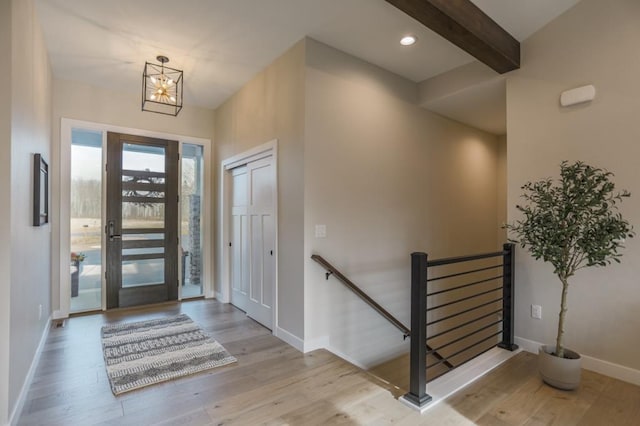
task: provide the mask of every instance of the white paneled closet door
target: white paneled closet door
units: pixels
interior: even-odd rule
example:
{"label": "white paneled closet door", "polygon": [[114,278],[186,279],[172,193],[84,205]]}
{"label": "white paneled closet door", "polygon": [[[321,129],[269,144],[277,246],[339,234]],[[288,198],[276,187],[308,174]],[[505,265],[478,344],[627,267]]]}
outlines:
{"label": "white paneled closet door", "polygon": [[269,329],[273,328],[273,309],[275,294],[275,220],[274,216],[275,194],[275,179],[273,161],[270,157],[251,162],[246,165],[232,170],[232,184],[231,259],[232,303]]}
{"label": "white paneled closet door", "polygon": [[232,193],[230,234],[231,238],[230,244],[231,274],[231,303],[246,312],[248,304],[249,282],[249,242],[248,238],[249,234],[248,227],[249,223],[248,218],[248,190],[247,167],[243,166],[232,170]]}

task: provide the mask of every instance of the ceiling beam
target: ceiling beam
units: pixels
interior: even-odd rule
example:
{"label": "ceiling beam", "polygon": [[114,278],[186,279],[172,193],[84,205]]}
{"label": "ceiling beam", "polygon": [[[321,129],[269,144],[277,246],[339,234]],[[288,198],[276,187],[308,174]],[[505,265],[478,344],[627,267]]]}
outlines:
{"label": "ceiling beam", "polygon": [[520,68],[520,43],[512,36],[469,0],[385,0],[389,3],[476,58],[501,74]]}

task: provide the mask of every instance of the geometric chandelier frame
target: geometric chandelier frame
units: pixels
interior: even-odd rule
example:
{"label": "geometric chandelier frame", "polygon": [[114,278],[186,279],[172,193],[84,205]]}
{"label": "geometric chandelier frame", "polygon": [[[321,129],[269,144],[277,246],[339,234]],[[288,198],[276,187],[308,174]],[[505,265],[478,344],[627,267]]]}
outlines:
{"label": "geometric chandelier frame", "polygon": [[146,62],[143,73],[142,96],[142,110],[152,112],[169,115],[177,116],[183,105],[183,71],[165,66],[169,59],[165,56],[158,56],[157,59],[160,64]]}

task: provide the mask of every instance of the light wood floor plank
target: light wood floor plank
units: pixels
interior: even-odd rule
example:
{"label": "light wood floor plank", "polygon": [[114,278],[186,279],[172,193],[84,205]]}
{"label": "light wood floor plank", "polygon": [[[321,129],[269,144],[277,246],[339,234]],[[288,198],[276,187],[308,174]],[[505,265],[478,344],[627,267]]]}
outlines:
{"label": "light wood floor plank", "polygon": [[[640,388],[585,370],[581,387],[576,392],[564,392],[543,385],[537,374],[537,358],[534,354],[520,353],[487,375],[421,415],[396,400],[405,391],[383,381],[324,350],[303,354],[276,338],[267,330],[233,307],[210,300],[114,311],[103,314],[70,318],[64,328],[53,328],[46,342],[18,425],[136,425],[277,425],[424,425],[465,426],[477,424],[499,425],[638,425],[640,417]],[[116,396],[111,393],[105,370],[100,341],[100,327],[105,324],[138,321],[178,314],[184,312],[222,344],[238,359],[238,363]],[[398,366],[389,361],[383,368],[385,376],[407,384],[406,359],[400,357]]]}

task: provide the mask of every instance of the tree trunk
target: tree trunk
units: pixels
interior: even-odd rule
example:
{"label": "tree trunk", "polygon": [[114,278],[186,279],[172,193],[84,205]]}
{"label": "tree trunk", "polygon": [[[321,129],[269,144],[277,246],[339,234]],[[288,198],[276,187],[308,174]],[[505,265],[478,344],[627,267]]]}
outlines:
{"label": "tree trunk", "polygon": [[560,278],[563,286],[562,291],[561,303],[559,316],[557,337],[556,342],[556,348],[555,355],[561,358],[564,358],[564,349],[563,345],[564,329],[564,325],[565,317],[567,309],[567,298],[568,288],[569,284],[566,278]]}

